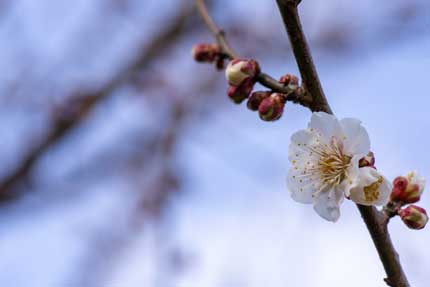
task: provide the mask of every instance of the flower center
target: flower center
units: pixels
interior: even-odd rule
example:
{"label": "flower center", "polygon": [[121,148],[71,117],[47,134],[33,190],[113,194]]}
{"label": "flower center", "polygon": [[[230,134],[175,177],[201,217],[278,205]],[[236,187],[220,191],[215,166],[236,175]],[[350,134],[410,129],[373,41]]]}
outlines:
{"label": "flower center", "polygon": [[317,167],[320,177],[322,184],[331,186],[340,184],[347,176],[346,172],[348,167],[350,166],[352,157],[349,156],[343,153],[343,146],[334,136],[330,143],[323,146],[319,153],[320,156]]}

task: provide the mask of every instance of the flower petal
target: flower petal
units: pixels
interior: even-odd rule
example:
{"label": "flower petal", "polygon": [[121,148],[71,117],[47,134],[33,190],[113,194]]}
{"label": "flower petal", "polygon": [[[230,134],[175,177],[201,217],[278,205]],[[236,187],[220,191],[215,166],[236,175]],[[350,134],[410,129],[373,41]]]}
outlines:
{"label": "flower petal", "polygon": [[287,180],[287,185],[293,199],[299,202],[308,204],[313,202],[312,194],[316,191],[315,187],[319,185],[318,176],[314,170],[318,162],[318,155],[313,152],[308,148],[315,144],[319,140],[316,132],[312,132],[308,130],[300,130],[292,135],[289,150],[289,159],[292,165],[288,173]]}
{"label": "flower petal", "polygon": [[314,199],[314,210],[323,218],[331,222],[335,222],[339,219],[340,215],[340,205],[344,198],[343,193],[341,189],[329,189],[331,190],[322,191],[317,193]]}
{"label": "flower petal", "polygon": [[375,169],[371,167],[364,167],[359,169],[358,184],[350,189],[350,199],[359,204],[366,205],[385,205],[388,201],[392,188],[392,184]]}
{"label": "flower petal", "polygon": [[289,151],[288,158],[291,162],[301,160],[311,158],[316,160],[317,155],[312,152],[309,148],[317,143],[320,139],[316,132],[312,132],[308,130],[300,130],[296,132],[291,136],[291,141],[289,147]]}
{"label": "flower petal", "polygon": [[339,122],[342,128],[344,148],[344,153],[351,155],[360,155],[365,156],[370,150],[370,140],[367,132],[363,126],[361,125],[361,121],[351,118],[344,118]]}
{"label": "flower petal", "polygon": [[303,178],[301,172],[297,170],[294,167],[289,170],[287,178],[287,186],[290,192],[291,196],[295,201],[306,204],[311,204],[313,201],[313,194],[315,193],[315,189],[313,183],[309,178]]}
{"label": "flower petal", "polygon": [[350,190],[354,187],[358,185],[360,172],[359,171],[359,161],[361,157],[356,155],[351,159],[351,163],[349,167],[346,172],[346,176],[344,180],[340,183],[340,187],[344,192],[345,197],[349,198],[350,194]]}
{"label": "flower petal", "polygon": [[334,136],[339,137],[337,136],[341,135],[342,130],[340,125],[339,122],[335,116],[324,112],[317,112],[312,114],[311,120],[309,124],[309,129],[314,130],[316,130],[322,137],[323,138],[329,141]]}

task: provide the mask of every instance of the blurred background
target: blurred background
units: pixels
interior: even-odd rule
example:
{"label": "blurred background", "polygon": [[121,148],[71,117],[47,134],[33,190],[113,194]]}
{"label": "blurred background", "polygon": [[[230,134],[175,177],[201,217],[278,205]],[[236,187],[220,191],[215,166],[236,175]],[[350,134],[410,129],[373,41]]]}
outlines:
{"label": "blurred background", "polygon": [[[0,5],[0,132],[0,285],[57,287],[88,286],[148,287],[383,286],[384,271],[365,227],[353,203],[345,201],[339,223],[324,222],[309,206],[292,202],[284,181],[288,168],[287,152],[290,135],[307,124],[311,114],[299,106],[287,104],[282,120],[272,123],[263,122],[243,105],[234,105],[227,99],[224,75],[209,65],[199,65],[192,60],[190,52],[193,43],[214,41],[195,11],[191,0],[1,0]],[[412,169],[430,176],[430,155],[427,150],[430,128],[428,86],[430,59],[430,2],[426,0],[387,1],[304,0],[300,7],[303,22],[326,95],[338,117],[355,117],[362,120],[370,135],[378,169],[391,179]],[[214,18],[226,31],[231,44],[243,56],[258,59],[264,71],[277,78],[286,73],[298,73],[275,1],[219,1],[207,1]],[[430,265],[429,230],[410,231],[396,218],[389,226],[392,237],[412,286],[428,286]],[[420,205],[429,208],[428,187]]]}

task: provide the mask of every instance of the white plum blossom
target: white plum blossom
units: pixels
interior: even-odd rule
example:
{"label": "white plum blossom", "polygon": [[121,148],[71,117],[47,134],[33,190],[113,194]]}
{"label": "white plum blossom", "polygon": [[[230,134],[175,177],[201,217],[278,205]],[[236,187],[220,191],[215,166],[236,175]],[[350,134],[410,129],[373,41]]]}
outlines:
{"label": "white plum blossom", "polygon": [[335,116],[322,112],[313,113],[307,129],[298,131],[292,135],[289,150],[289,159],[292,165],[288,173],[287,182],[292,198],[296,201],[307,204],[313,204],[315,210],[319,215],[327,220],[336,222],[340,215],[340,205],[345,197],[363,205],[385,205],[388,201],[392,186],[390,182],[373,167],[365,167],[359,168],[359,160],[370,152],[370,143],[369,136],[359,120],[350,118],[346,118],[339,121]]}

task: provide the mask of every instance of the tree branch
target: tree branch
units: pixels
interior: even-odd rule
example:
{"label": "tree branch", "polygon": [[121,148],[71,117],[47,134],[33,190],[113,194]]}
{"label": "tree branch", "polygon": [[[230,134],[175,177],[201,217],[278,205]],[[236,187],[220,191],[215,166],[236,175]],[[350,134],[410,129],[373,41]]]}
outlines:
{"label": "tree branch", "polygon": [[[333,113],[323,92],[311,55],[300,21],[297,7],[300,1],[288,0],[277,0],[278,6],[286,28],[293,50],[298,65],[304,82],[314,101],[311,107],[312,112],[323,111],[329,113]],[[388,277],[385,280],[388,285],[395,287],[407,287],[409,284],[400,263],[399,257],[392,243],[387,227],[387,220],[384,219],[385,215],[372,206],[365,206],[356,204],[368,229]]]}
{"label": "tree branch", "polygon": [[297,6],[300,1],[294,0],[277,0],[278,5],[292,46],[293,51],[306,91],[309,92],[313,101],[310,109],[313,111],[323,111],[328,113],[332,113],[330,106],[328,104],[319,79],[302,27],[299,16]]}
{"label": "tree branch", "polygon": [[[296,60],[306,87],[311,94],[314,100],[310,110],[314,111],[323,111],[329,113],[333,113],[324,94],[312,59],[309,47],[306,41],[299,17],[297,6],[300,1],[288,0],[277,0],[278,5],[291,43]],[[368,229],[388,277],[385,281],[388,285],[398,287],[407,287],[409,284],[401,266],[398,255],[391,241],[387,226],[388,221],[383,219],[384,215],[374,207],[358,205],[357,206]]]}
{"label": "tree branch", "polygon": [[[306,106],[313,112],[322,111],[333,114],[325,96],[303,31],[298,12],[297,6],[302,1],[298,0],[277,0],[278,6],[281,14],[288,34],[295,58],[301,74],[305,93],[310,95],[311,99],[310,105]],[[391,241],[387,226],[388,221],[385,215],[372,206],[367,206],[357,205],[363,219],[368,229],[388,277],[384,280],[389,286],[396,287],[406,287],[410,286],[404,273],[401,266],[398,255]],[[218,28],[210,16],[206,8],[203,0],[196,0],[197,7],[206,24],[214,35],[223,51],[228,57],[232,58],[236,57],[236,55],[226,41],[224,33]],[[282,92],[272,78],[264,74],[257,80],[265,86],[277,91]]]}

